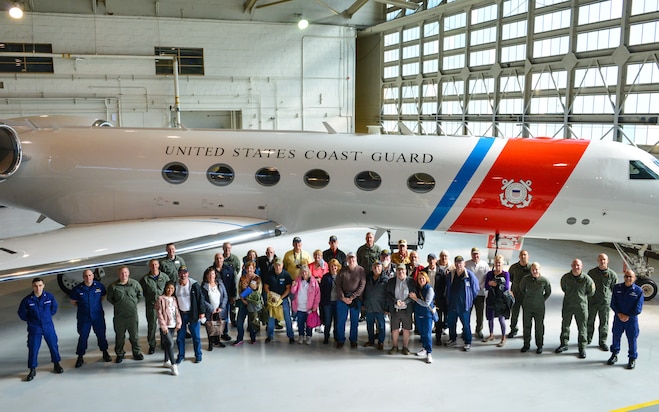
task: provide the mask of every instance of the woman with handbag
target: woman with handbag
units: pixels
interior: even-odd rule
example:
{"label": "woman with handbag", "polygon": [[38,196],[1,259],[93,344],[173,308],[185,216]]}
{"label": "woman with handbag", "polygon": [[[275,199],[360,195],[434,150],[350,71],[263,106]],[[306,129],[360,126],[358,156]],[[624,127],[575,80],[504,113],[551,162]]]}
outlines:
{"label": "woman with handbag", "polygon": [[415,302],[414,307],[414,312],[418,327],[421,341],[423,348],[415,354],[418,356],[426,356],[426,363],[430,364],[433,360],[431,355],[432,349],[432,329],[435,317],[433,312],[436,311],[434,304],[435,295],[434,290],[430,285],[429,277],[425,271],[418,272],[416,284],[417,292],[411,291],[408,296]]}
{"label": "woman with handbag", "polygon": [[490,335],[482,340],[484,343],[495,339],[493,334],[494,324],[494,318],[498,318],[502,334],[501,340],[496,347],[503,347],[506,343],[506,324],[505,319],[510,318],[510,307],[507,302],[506,293],[510,293],[510,276],[509,272],[503,270],[503,261],[504,259],[502,255],[496,255],[494,263],[494,269],[488,272],[485,279],[485,287],[487,291],[486,304],[486,317],[488,321]]}
{"label": "woman with handbag", "polygon": [[201,287],[204,300],[205,317],[207,320],[205,324],[209,343],[208,350],[212,352],[213,346],[226,347],[221,341],[220,336],[224,328],[224,315],[223,311],[226,307],[228,299],[228,295],[223,282],[218,280],[214,269],[211,267],[205,270],[203,277],[203,282]]}

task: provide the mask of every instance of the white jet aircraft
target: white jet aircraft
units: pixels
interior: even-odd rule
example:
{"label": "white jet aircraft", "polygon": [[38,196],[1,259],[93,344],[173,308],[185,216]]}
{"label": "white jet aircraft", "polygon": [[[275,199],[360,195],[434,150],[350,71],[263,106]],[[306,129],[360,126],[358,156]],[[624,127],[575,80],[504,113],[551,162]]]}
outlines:
{"label": "white jet aircraft", "polygon": [[[383,229],[411,229],[649,245],[659,242],[659,164],[653,156],[632,146],[614,142],[554,139],[501,139],[497,138],[376,135],[295,132],[117,128],[75,125],[68,119],[52,117],[14,119],[0,125],[0,204],[34,211],[65,226],[42,234],[0,240],[0,281],[111,265],[138,262],[163,255],[163,244],[176,241],[178,254],[218,247],[223,241],[241,243],[292,232],[332,227],[362,226]],[[647,297],[656,294],[656,285],[648,277],[641,277]]]}

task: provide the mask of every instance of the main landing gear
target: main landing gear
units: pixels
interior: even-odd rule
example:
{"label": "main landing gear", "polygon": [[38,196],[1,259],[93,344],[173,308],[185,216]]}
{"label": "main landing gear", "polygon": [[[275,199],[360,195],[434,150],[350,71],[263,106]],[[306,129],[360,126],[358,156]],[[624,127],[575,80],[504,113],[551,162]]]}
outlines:
{"label": "main landing gear", "polygon": [[[657,283],[650,278],[655,268],[648,266],[648,259],[645,255],[649,248],[649,244],[623,244],[613,243],[624,262],[626,267],[634,271],[637,277],[636,284],[640,286],[643,291],[645,301],[651,300],[657,295],[658,289]],[[628,254],[623,247],[627,249],[632,249],[636,251],[636,256]]]}
{"label": "main landing gear", "polygon": [[[78,272],[61,273],[57,275],[57,281],[60,288],[65,294],[70,295],[73,288],[82,282],[82,271]],[[100,267],[93,270],[95,280],[99,280],[105,276],[104,268]]]}

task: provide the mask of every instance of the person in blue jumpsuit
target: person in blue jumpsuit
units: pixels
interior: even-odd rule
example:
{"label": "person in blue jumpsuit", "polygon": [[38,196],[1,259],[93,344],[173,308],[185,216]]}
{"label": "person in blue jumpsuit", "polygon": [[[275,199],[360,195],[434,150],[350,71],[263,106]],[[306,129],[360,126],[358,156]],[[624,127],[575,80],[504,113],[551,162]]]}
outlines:
{"label": "person in blue jumpsuit", "polygon": [[44,290],[45,284],[42,279],[37,277],[33,279],[32,284],[33,292],[25,297],[21,302],[18,311],[18,315],[20,319],[27,322],[28,340],[27,338],[28,353],[28,364],[29,372],[25,381],[30,381],[35,377],[38,358],[38,353],[41,345],[42,337],[46,342],[50,351],[51,359],[54,364],[54,372],[59,374],[63,373],[63,369],[60,364],[61,358],[58,349],[58,340],[54,326],[52,316],[57,312],[58,306],[54,296],[50,293]]}
{"label": "person in blue jumpsuit", "polygon": [[637,350],[637,340],[639,333],[638,316],[641,312],[643,307],[644,297],[641,287],[635,284],[636,276],[632,270],[627,270],[624,274],[624,282],[614,286],[610,305],[615,314],[612,330],[613,340],[612,344],[610,348],[612,354],[606,364],[611,365],[617,363],[617,355],[620,350],[620,343],[623,332],[626,334],[628,342],[628,352],[629,360],[626,369],[634,369],[638,355]]}
{"label": "person in blue jumpsuit", "polygon": [[108,362],[112,360],[108,352],[108,342],[106,336],[106,325],[104,312],[102,302],[106,295],[106,289],[103,284],[95,280],[93,272],[88,269],[83,272],[83,282],[75,286],[70,295],[71,303],[77,307],[77,328],[79,336],[76,352],[78,356],[75,366],[77,368],[81,367],[84,362],[83,358],[87,349],[89,335],[92,327],[97,338],[99,349],[103,352],[103,361]]}

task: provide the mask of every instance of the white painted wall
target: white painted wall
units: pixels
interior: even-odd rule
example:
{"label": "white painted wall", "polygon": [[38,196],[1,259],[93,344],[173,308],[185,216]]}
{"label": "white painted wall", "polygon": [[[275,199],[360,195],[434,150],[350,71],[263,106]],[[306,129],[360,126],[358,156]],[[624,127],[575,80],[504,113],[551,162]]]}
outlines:
{"label": "white painted wall", "polygon": [[[107,16],[87,16],[44,14],[28,14],[20,21],[12,20],[4,12],[0,16],[0,42],[25,43],[52,43],[53,53],[63,54],[138,55],[154,55],[154,47],[195,47],[204,49],[205,76],[180,76],[180,102],[182,110],[240,110],[243,114],[242,125],[246,129],[303,130],[324,130],[322,122],[327,121],[339,132],[354,132],[355,30],[346,27],[314,25],[301,32],[295,25]],[[54,58],[54,74],[0,74],[0,118],[44,114],[88,115],[101,116],[124,126],[168,126],[171,115],[169,108],[174,104],[174,85],[172,76],[155,76],[155,62],[150,60]]]}

